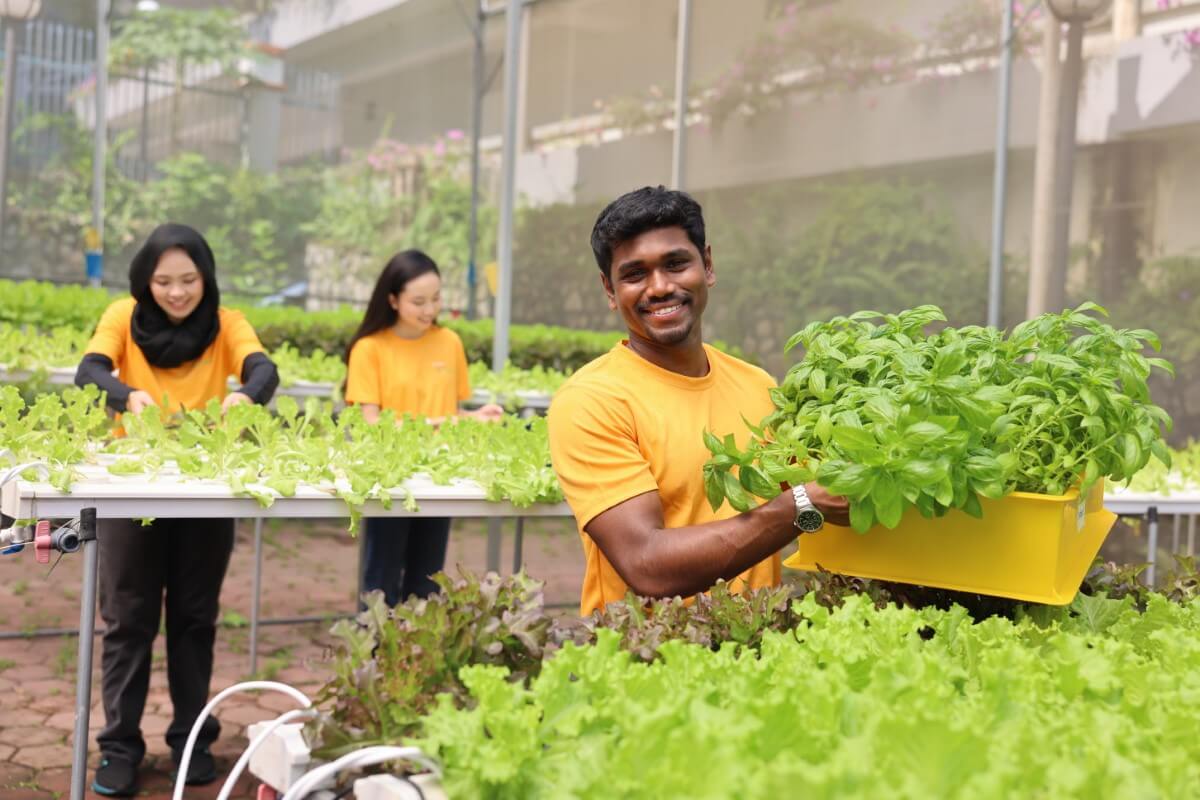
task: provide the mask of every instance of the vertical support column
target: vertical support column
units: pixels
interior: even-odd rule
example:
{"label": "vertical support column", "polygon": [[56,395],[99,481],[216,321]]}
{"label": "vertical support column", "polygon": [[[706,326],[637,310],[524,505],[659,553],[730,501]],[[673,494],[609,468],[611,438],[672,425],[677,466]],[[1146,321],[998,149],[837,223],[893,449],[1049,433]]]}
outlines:
{"label": "vertical support column", "polygon": [[1112,30],[1114,41],[1121,42],[1136,38],[1141,35],[1141,0],[1115,0],[1112,11]]}
{"label": "vertical support column", "polygon": [[246,117],[245,166],[262,173],[271,173],[277,170],[279,159],[279,145],[282,122],[282,87],[255,82],[245,89]]}
{"label": "vertical support column", "polygon": [[481,7],[477,3],[473,33],[472,123],[470,159],[470,180],[471,192],[469,218],[469,230],[467,274],[467,319],[472,320],[477,317],[477,299],[478,215],[480,184],[480,143],[482,128],[482,108],[485,89],[484,62],[484,30],[485,18]]}
{"label": "vertical support column", "polygon": [[263,521],[261,517],[256,517],[254,521],[254,568],[252,582],[252,600],[250,618],[249,647],[249,665],[248,674],[252,676],[257,672],[258,633],[260,612],[262,565],[262,544],[263,540],[262,527]]}
{"label": "vertical support column", "polygon": [[514,575],[522,569],[523,549],[524,517],[517,517],[515,521],[515,528],[513,554],[512,571]]}
{"label": "vertical support column", "polygon": [[87,760],[91,698],[91,684],[98,571],[97,521],[95,508],[84,508],[80,514],[80,539],[84,557],[82,593],[81,591],[77,671],[75,720],[70,791],[70,800],[83,800],[87,770]]}
{"label": "vertical support column", "polygon": [[1003,17],[1001,35],[1001,61],[998,78],[996,145],[994,167],[992,234],[988,295],[987,324],[998,328],[1002,326],[1003,298],[1003,265],[1007,200],[1007,166],[1009,139],[1009,119],[1011,104],[1011,84],[1013,37],[1013,0],[1004,0]]}
{"label": "vertical support column", "polygon": [[1061,39],[1060,23],[1051,13],[1045,13],[1041,60],[1041,82],[1035,163],[1033,212],[1031,234],[1031,254],[1026,316],[1032,318],[1047,311],[1046,293],[1051,265],[1054,232],[1055,164],[1058,121],[1058,99],[1061,68],[1059,54]]}
{"label": "vertical support column", "polygon": [[1084,35],[1084,22],[1073,19],[1068,25],[1067,50],[1062,72],[1057,123],[1057,139],[1055,161],[1052,256],[1046,275],[1047,281],[1044,297],[1047,312],[1060,312],[1066,304],[1065,289],[1070,256],[1070,234],[1072,210],[1078,103],[1082,76],[1082,47]]}
{"label": "vertical support column", "polygon": [[88,283],[98,287],[103,281],[105,175],[107,142],[107,109],[108,75],[107,64],[109,36],[109,0],[97,0],[96,66],[95,99],[95,123],[93,156],[92,233],[95,255],[94,264],[88,263]]}
{"label": "vertical support column", "polygon": [[486,571],[499,573],[503,532],[502,527],[504,521],[500,518],[489,518],[486,547]]}
{"label": "vertical support column", "polygon": [[3,252],[6,221],[8,157],[13,114],[15,107],[17,54],[16,41],[16,21],[0,16],[0,23],[3,27],[4,66],[3,71],[3,97],[0,103],[0,253]]}
{"label": "vertical support column", "polygon": [[[511,315],[513,276],[512,242],[515,205],[515,174],[519,132],[518,127],[520,88],[521,37],[523,21],[523,0],[509,0],[507,7],[506,28],[504,91],[504,114],[502,148],[502,167],[498,240],[499,284],[494,313],[493,371],[501,371],[509,357],[509,330]],[[487,567],[489,571],[499,571],[501,538],[502,534],[501,519],[489,519],[487,544]]]}
{"label": "vertical support column", "polygon": [[1156,568],[1158,541],[1159,516],[1157,506],[1150,506],[1147,510],[1146,518],[1148,522],[1147,561],[1149,566],[1146,571],[1147,585],[1152,588],[1156,585]]}
{"label": "vertical support column", "polygon": [[675,81],[673,150],[672,157],[671,186],[677,190],[683,190],[685,186],[686,138],[686,119],[688,100],[687,93],[690,68],[691,0],[679,0]]}
{"label": "vertical support column", "polygon": [[518,131],[518,111],[522,16],[522,0],[510,0],[507,7],[506,30],[504,95],[505,101],[502,156],[502,174],[500,204],[500,218],[498,236],[499,283],[494,316],[493,370],[501,371],[509,357],[509,329],[511,318],[513,275],[512,243],[515,206],[515,178]]}

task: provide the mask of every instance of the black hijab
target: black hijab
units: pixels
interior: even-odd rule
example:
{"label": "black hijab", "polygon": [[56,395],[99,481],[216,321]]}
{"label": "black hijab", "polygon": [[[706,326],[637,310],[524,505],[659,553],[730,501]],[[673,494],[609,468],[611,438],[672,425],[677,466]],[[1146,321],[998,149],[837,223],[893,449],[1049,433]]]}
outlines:
{"label": "black hijab", "polygon": [[[166,368],[175,367],[198,358],[216,338],[219,332],[219,290],[216,282],[214,257],[208,244],[198,231],[186,225],[169,223],[157,226],[131,261],[129,274],[131,294],[137,301],[131,320],[132,337],[151,365]],[[203,297],[199,304],[182,323],[174,324],[152,296],[150,282],[161,257],[172,248],[182,249],[195,264],[203,279]]]}

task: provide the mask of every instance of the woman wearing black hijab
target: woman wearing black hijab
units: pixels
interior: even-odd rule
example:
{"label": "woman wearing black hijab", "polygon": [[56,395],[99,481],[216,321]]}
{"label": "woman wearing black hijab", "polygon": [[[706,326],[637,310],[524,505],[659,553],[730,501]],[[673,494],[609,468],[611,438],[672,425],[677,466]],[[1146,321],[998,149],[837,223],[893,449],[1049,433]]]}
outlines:
{"label": "woman wearing black hijab", "polygon": [[[147,526],[132,520],[101,520],[98,538],[100,550],[100,611],[106,626],[102,651],[102,690],[106,724],[97,737],[102,757],[92,788],[104,796],[128,796],[136,793],[138,767],[147,750],[139,727],[148,691],[152,649],[165,593],[168,685],[175,714],[165,736],[177,766],[193,723],[208,699],[220,590],[235,539],[233,519],[161,519]],[[137,413],[149,405],[162,405],[164,413],[203,406],[216,397],[226,407],[245,402],[267,403],[278,384],[278,373],[242,313],[220,307],[213,255],[205,239],[188,225],[166,224],[156,228],[133,259],[129,272],[131,297],[115,302],[104,312],[75,376],[77,385],[95,384],[107,392],[107,405],[115,411]],[[217,775],[210,748],[220,729],[212,716],[204,724],[192,755],[186,782],[191,785],[210,783]],[[241,380],[241,388],[228,393],[229,377]]]}

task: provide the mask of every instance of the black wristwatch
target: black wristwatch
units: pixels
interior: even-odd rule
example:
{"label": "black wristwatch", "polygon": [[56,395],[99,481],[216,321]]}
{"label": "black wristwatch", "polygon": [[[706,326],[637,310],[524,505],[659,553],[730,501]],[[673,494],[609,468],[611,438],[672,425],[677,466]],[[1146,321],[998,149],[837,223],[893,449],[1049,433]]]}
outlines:
{"label": "black wristwatch", "polygon": [[802,533],[812,533],[820,529],[824,523],[824,517],[811,501],[803,484],[791,487],[795,503],[795,516],[793,522],[794,526]]}

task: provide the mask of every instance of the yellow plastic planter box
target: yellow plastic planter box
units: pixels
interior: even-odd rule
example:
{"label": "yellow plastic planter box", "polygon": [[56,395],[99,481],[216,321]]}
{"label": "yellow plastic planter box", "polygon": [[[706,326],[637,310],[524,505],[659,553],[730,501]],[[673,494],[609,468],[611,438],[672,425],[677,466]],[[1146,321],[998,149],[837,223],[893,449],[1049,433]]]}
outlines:
{"label": "yellow plastic planter box", "polygon": [[1082,508],[1077,490],[1060,496],[1016,492],[1000,500],[982,499],[983,515],[979,520],[955,509],[940,518],[926,519],[910,508],[893,531],[877,525],[863,535],[845,527],[826,525],[818,532],[799,537],[799,551],[784,561],[786,567],[804,570],[824,569],[836,573],[1003,597],[1062,606],[1072,601],[1083,578],[1117,517],[1103,508],[1103,481],[1093,487]]}

